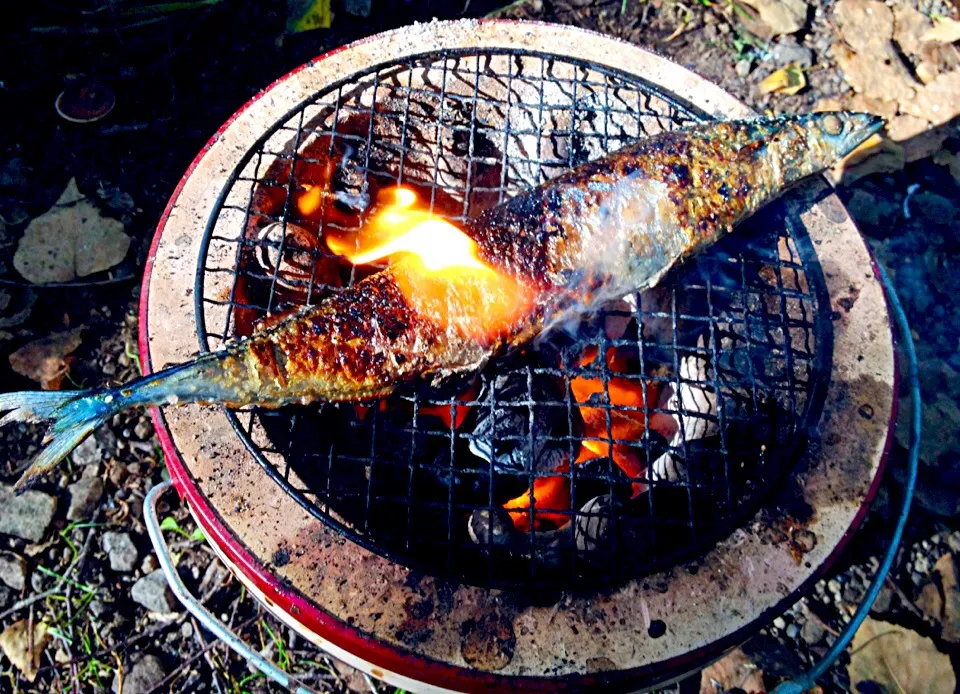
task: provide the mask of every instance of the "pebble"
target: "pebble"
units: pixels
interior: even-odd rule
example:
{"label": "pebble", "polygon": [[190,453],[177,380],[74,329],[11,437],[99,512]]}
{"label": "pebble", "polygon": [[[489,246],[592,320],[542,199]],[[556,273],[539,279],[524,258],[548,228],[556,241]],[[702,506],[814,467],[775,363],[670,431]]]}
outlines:
{"label": "pebble", "polygon": [[830,593],[835,595],[839,595],[841,591],[841,584],[837,579],[833,578],[827,582],[827,588]]}
{"label": "pebble", "polygon": [[98,466],[92,465],[85,468],[79,481],[67,487],[70,494],[70,504],[66,516],[68,521],[78,521],[85,520],[91,517],[98,506],[104,491],[104,486],[99,474]]}
{"label": "pebble", "polygon": [[27,490],[18,496],[14,493],[12,485],[0,485],[0,507],[3,511],[0,515],[0,532],[35,542],[41,541],[52,521],[57,507],[57,497],[35,490]]}
{"label": "pebble", "polygon": [[189,622],[185,622],[181,625],[180,632],[180,636],[184,639],[188,639],[192,637],[194,632],[193,625]]}
{"label": "pebble", "polygon": [[810,618],[804,625],[801,631],[801,637],[807,644],[814,645],[819,643],[824,637],[826,630],[818,620]]}
{"label": "pebble", "polygon": [[742,78],[747,77],[750,73],[752,69],[752,61],[748,59],[743,59],[737,61],[735,65],[735,71],[738,76]]}
{"label": "pebble", "polygon": [[911,580],[915,587],[920,587],[925,581],[924,576],[916,571],[911,571],[910,576]]}
{"label": "pebble", "polygon": [[168,584],[162,569],[157,569],[141,578],[131,587],[131,598],[136,602],[151,611],[166,614],[176,611],[179,606]]}
{"label": "pebble", "polygon": [[960,531],[955,531],[946,538],[946,542],[948,546],[952,552],[960,552]]}
{"label": "pebble", "polygon": [[108,427],[100,427],[93,435],[89,436],[74,449],[71,455],[71,460],[76,464],[82,466],[100,463],[104,458],[108,457],[115,451],[117,443],[116,437]]}
{"label": "pebble", "polygon": [[11,552],[0,552],[0,582],[17,591],[22,591],[26,584],[27,569],[25,559]]}
{"label": "pebble", "polygon": [[166,672],[161,662],[156,656],[146,655],[126,669],[121,690],[119,676],[115,675],[112,687],[113,694],[143,694],[151,690],[165,678]]}
{"label": "pebble", "polygon": [[796,623],[792,623],[788,625],[785,631],[787,637],[795,641],[800,633],[800,628]]}
{"label": "pebble", "polygon": [[159,563],[155,555],[151,553],[144,558],[141,564],[140,569],[143,574],[149,574],[159,568]]}
{"label": "pebble", "polygon": [[144,440],[149,438],[153,433],[153,429],[152,424],[145,418],[139,420],[135,426],[133,432],[138,439]]}
{"label": "pebble", "polygon": [[851,605],[857,605],[863,599],[865,592],[863,585],[858,583],[848,583],[844,588],[842,593],[843,601]]}
{"label": "pebble", "polygon": [[105,532],[102,537],[101,543],[103,550],[108,554],[111,570],[118,572],[130,572],[135,569],[138,558],[138,552],[129,533],[121,532]]}
{"label": "pebble", "polygon": [[916,559],[914,563],[914,570],[920,573],[924,574],[928,574],[931,568],[930,564],[930,560],[924,555],[919,555]]}
{"label": "pebble", "polygon": [[786,628],[786,623],[783,617],[776,617],[773,621],[773,626],[778,629],[782,630]]}
{"label": "pebble", "polygon": [[796,63],[803,67],[810,67],[813,63],[813,52],[811,49],[799,46],[795,41],[782,38],[780,42],[774,45],[770,53],[771,59],[779,65],[784,65]]}

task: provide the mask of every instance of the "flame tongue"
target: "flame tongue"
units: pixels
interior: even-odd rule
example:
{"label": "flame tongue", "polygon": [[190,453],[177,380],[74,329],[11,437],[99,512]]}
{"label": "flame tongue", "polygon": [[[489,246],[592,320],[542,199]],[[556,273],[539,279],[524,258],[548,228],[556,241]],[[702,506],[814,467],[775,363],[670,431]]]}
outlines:
{"label": "flame tongue", "polygon": [[393,265],[394,277],[410,308],[445,330],[452,329],[462,336],[479,340],[491,339],[508,334],[519,320],[528,314],[533,304],[533,293],[524,285],[481,260],[476,242],[454,225],[415,207],[417,195],[407,188],[394,188],[387,192],[393,199],[353,239],[327,238],[330,249],[345,256],[356,265],[367,264],[404,254],[407,261]]}

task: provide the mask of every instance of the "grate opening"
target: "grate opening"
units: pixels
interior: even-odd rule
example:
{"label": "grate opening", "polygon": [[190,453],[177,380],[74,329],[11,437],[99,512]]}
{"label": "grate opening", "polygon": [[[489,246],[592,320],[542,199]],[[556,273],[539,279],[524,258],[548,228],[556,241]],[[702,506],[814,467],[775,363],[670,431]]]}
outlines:
{"label": "grate opening", "polygon": [[[427,573],[496,587],[565,589],[614,583],[692,558],[742,524],[795,462],[807,428],[817,422],[829,366],[830,327],[823,280],[808,239],[781,205],[774,205],[651,291],[622,299],[576,326],[565,326],[531,348],[496,360],[476,376],[451,379],[437,387],[412,383],[381,403],[242,410],[227,416],[259,464],[310,513],[367,548]],[[331,85],[301,104],[263,135],[228,178],[207,227],[197,273],[196,305],[201,348],[214,350],[228,338],[252,333],[258,320],[319,300],[373,271],[353,266],[324,247],[324,231],[358,229],[378,192],[400,184],[413,189],[434,213],[456,224],[522,190],[642,137],[702,120],[706,115],[637,77],[566,57],[505,50],[435,52],[384,64]],[[533,505],[530,488],[548,498],[547,506]],[[526,498],[508,512],[505,503]]]}

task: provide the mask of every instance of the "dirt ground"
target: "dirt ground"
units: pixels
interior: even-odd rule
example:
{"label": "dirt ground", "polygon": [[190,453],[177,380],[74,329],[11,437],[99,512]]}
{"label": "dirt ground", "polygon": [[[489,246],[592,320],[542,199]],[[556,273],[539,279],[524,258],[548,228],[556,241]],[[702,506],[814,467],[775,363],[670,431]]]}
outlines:
{"label": "dirt ground", "polygon": [[[808,112],[824,99],[852,99],[851,68],[837,61],[835,44],[842,39],[833,1],[809,0],[801,29],[779,37],[736,2],[652,0],[530,0],[499,9],[495,2],[441,3],[376,3],[369,20],[338,13],[331,29],[286,36],[280,4],[227,2],[166,15],[156,23],[79,12],[67,3],[44,2],[11,13],[0,46],[0,107],[5,115],[0,141],[0,390],[33,390],[38,384],[13,370],[7,357],[32,340],[84,326],[61,387],[70,388],[128,380],[138,374],[136,320],[139,283],[152,231],[180,176],[205,142],[238,107],[280,75],[334,46],[384,29],[435,16],[499,16],[562,22],[602,31],[653,49],[712,79],[759,111]],[[32,682],[10,658],[17,645],[7,645],[0,661],[0,692],[71,692],[122,691],[257,692],[279,690],[197,625],[165,592],[142,580],[158,568],[142,520],[143,496],[166,475],[150,423],[140,412],[115,416],[59,473],[40,485],[29,503],[30,528],[0,524],[0,631],[18,624],[27,653],[36,656]],[[899,558],[874,610],[874,617],[930,642],[949,670],[960,663],[960,594],[951,555],[960,551],[960,313],[958,272],[960,190],[949,163],[960,149],[956,119],[937,125],[946,139],[913,157],[919,137],[908,139],[897,159],[838,188],[880,261],[892,273],[917,338],[927,431],[918,496]],[[906,432],[900,429],[878,501],[839,563],[814,591],[743,646],[748,675],[759,668],[768,687],[806,668],[826,651],[861,600],[895,522],[904,476]],[[214,612],[301,681],[320,690],[393,691],[336,664],[267,615],[216,562],[182,507],[163,508],[184,580]],[[68,288],[27,287],[9,260],[26,221],[49,209],[71,177],[106,217],[119,220],[133,242],[124,262],[94,282],[77,281]],[[58,94],[81,73],[107,85],[116,93],[116,106],[106,119],[86,124],[67,122],[52,107]],[[0,430],[0,483],[10,485],[38,450],[43,432],[33,425],[15,424]],[[749,680],[713,670],[703,691],[699,673],[672,688],[671,692],[745,690]],[[806,85],[794,95],[765,92],[762,83],[771,73],[794,64],[803,68]],[[928,17],[958,17],[950,2],[887,2],[894,9],[908,5]],[[849,689],[848,653],[820,683],[825,692]],[[939,56],[941,71],[951,70],[950,57]],[[915,74],[924,64],[903,56]]]}

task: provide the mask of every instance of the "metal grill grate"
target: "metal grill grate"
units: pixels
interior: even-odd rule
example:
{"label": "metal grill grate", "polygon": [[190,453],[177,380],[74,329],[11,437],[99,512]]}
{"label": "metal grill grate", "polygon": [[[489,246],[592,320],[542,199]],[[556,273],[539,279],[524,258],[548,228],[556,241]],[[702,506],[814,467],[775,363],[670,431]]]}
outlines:
{"label": "metal grill grate", "polygon": [[[309,512],[360,544],[416,569],[473,583],[510,588],[567,588],[616,582],[688,559],[737,528],[796,460],[806,428],[816,423],[829,366],[831,333],[822,277],[803,229],[776,204],[712,250],[672,274],[662,288],[624,300],[522,352],[493,362],[475,378],[455,379],[436,389],[415,383],[380,404],[296,406],[273,412],[254,409],[229,414],[238,434],[268,473]],[[361,271],[323,248],[323,232],[358,228],[376,191],[400,184],[411,187],[435,213],[456,223],[569,168],[645,136],[689,124],[706,116],[637,77],[561,56],[486,50],[434,53],[388,63],[340,81],[301,104],[262,136],[229,176],[208,224],[197,275],[196,304],[201,348],[214,349],[231,336],[250,334],[258,320],[317,300],[357,280]],[[552,483],[569,492],[570,502],[508,515],[502,505],[534,484]],[[620,417],[629,418],[642,433],[615,434]],[[630,405],[616,395],[625,388],[648,393]],[[574,395],[578,384],[593,392],[588,401]],[[626,460],[643,471],[628,479]],[[532,521],[529,532],[513,526]]]}

